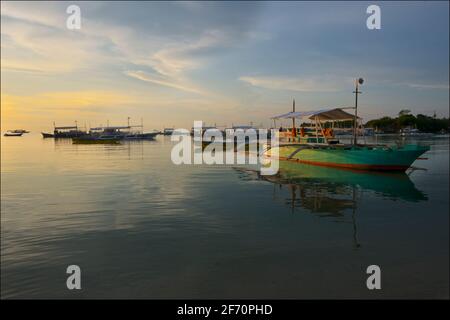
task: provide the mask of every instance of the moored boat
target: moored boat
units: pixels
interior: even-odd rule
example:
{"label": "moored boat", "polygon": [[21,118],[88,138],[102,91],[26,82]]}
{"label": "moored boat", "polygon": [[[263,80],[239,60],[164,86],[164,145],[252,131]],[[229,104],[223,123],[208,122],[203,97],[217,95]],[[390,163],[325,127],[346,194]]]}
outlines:
{"label": "moored boat", "polygon": [[54,134],[42,132],[41,133],[44,139],[45,138],[54,138]]}
{"label": "moored boat", "polygon": [[41,132],[43,138],[71,138],[78,137],[82,136],[86,134],[86,131],[84,130],[79,129],[78,124],[77,126],[77,121],[75,121],[75,126],[55,126],[55,123],[53,133],[49,133]]}
{"label": "moored boat", "polygon": [[22,136],[23,132],[18,132],[10,131],[6,131],[8,132],[4,133],[4,136],[9,137],[18,137]]}
{"label": "moored boat", "polygon": [[424,153],[429,150],[429,146],[409,145],[399,146],[375,145],[357,145],[335,144],[331,145],[310,143],[312,144],[292,143],[287,144],[282,144],[269,150],[266,155],[270,156],[278,147],[278,159],[286,161],[293,161],[301,163],[323,166],[365,170],[388,171],[404,171],[410,167],[414,161]]}
{"label": "moored boat", "polygon": [[[429,150],[429,146],[414,145],[392,146],[377,144],[361,144],[357,142],[358,123],[357,102],[354,108],[356,113],[353,115],[343,110],[344,108],[323,109],[318,111],[295,112],[295,101],[293,111],[288,113],[273,117],[272,119],[292,119],[292,132],[279,132],[280,142],[278,146],[272,146],[265,152],[265,156],[272,157],[277,154],[280,161],[293,161],[308,164],[323,166],[347,168],[365,170],[388,171],[404,171],[409,168],[416,159]],[[342,143],[336,137],[333,131],[335,122],[354,121],[354,126],[352,143]],[[315,130],[307,132],[301,126],[299,132],[295,127],[295,119],[306,119],[315,123]],[[359,93],[357,84],[362,84],[362,79],[357,79],[355,95]]]}
{"label": "moored boat", "polygon": [[9,130],[10,132],[15,133],[23,133],[21,134],[25,133],[29,133],[29,131],[22,129],[17,129],[13,130]]}
{"label": "moored boat", "polygon": [[132,126],[129,125],[125,126],[113,126],[90,128],[88,135],[95,138],[104,139],[129,140],[153,140],[160,132],[149,132],[145,133],[141,130],[133,131],[133,128],[137,127],[142,128],[142,126]]}

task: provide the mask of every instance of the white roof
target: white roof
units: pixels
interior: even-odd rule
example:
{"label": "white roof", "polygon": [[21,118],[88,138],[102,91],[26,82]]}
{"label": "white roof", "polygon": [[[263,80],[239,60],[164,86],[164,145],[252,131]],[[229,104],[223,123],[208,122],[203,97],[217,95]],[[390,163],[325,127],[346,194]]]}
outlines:
{"label": "white roof", "polygon": [[302,118],[316,119],[316,116],[318,120],[328,121],[337,121],[335,120],[341,121],[352,120],[354,119],[354,115],[344,111],[340,108],[334,108],[332,109],[326,109],[311,111],[291,112],[272,117],[272,119],[281,119]]}
{"label": "white roof", "polygon": [[132,127],[130,126],[107,126],[105,127],[99,127],[91,128],[91,130],[96,130],[113,129],[128,129]]}

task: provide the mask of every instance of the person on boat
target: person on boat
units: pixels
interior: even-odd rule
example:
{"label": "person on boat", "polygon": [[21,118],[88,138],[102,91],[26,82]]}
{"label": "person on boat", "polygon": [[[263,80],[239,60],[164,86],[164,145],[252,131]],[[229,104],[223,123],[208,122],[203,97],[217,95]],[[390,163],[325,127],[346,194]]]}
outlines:
{"label": "person on boat", "polygon": [[301,127],[300,129],[300,133],[301,137],[304,137],[305,135],[305,131],[304,127]]}

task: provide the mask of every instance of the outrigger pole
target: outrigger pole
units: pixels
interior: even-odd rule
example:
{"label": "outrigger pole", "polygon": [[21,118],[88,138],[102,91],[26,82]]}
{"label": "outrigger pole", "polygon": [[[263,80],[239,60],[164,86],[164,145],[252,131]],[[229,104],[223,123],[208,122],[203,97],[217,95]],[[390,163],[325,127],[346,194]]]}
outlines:
{"label": "outrigger pole", "polygon": [[354,122],[353,139],[353,143],[356,147],[357,143],[357,121],[358,117],[357,114],[358,98],[358,94],[363,93],[357,89],[359,89],[359,85],[362,85],[364,81],[363,78],[360,78],[356,80],[355,85],[356,85],[355,90],[353,93],[355,93],[355,111]]}

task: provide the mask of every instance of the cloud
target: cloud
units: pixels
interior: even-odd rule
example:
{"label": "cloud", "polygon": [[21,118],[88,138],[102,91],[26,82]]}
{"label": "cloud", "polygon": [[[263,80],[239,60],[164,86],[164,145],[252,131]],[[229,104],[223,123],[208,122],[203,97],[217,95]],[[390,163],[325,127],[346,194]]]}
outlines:
{"label": "cloud", "polygon": [[201,55],[209,50],[227,47],[231,45],[231,40],[228,34],[225,33],[218,30],[212,30],[203,33],[200,37],[193,41],[179,43],[179,42],[167,44],[165,48],[154,53],[150,58],[148,62],[155,70],[164,75],[169,76],[175,76],[185,71],[201,65],[205,59]]}
{"label": "cloud", "polygon": [[202,90],[194,87],[188,86],[183,83],[178,83],[173,80],[175,79],[165,79],[160,75],[152,75],[143,71],[139,70],[137,71],[126,71],[125,74],[133,78],[139,79],[139,80],[152,83],[163,86],[187,92],[195,93],[200,94],[206,94]]}
{"label": "cloud", "polygon": [[341,85],[331,77],[324,77],[323,79],[313,78],[287,77],[279,76],[241,76],[239,80],[256,87],[273,90],[286,90],[304,92],[334,92],[341,89]]}
{"label": "cloud", "polygon": [[410,83],[406,83],[402,85],[405,85],[412,88],[421,89],[438,89],[448,90],[450,89],[450,85],[448,84],[428,84]]}
{"label": "cloud", "polygon": [[16,67],[10,64],[10,62],[3,59],[2,60],[1,64],[2,66],[1,70],[6,70],[16,72],[28,73],[33,74],[39,74],[44,72],[44,71],[40,69],[23,67],[18,66]]}
{"label": "cloud", "polygon": [[[91,73],[119,72],[129,77],[175,90],[204,95],[210,95],[207,89],[193,83],[192,73],[204,70],[210,62],[231,48],[236,48],[246,41],[268,40],[269,34],[255,30],[255,23],[258,19],[261,5],[248,3],[237,6],[226,3],[202,4],[196,2],[188,3],[144,3],[131,6],[119,3],[80,3],[82,19],[82,29],[74,31],[66,28],[66,9],[68,3],[2,3],[2,71],[57,78],[63,74],[72,79],[82,74]],[[168,23],[168,16],[172,17]]]}
{"label": "cloud", "polygon": [[71,32],[63,27],[57,25],[45,24],[29,19],[25,19],[4,15],[2,11],[1,33],[2,39],[2,69],[6,69],[17,71],[21,69],[36,70],[49,74],[58,73],[67,73],[86,68],[95,68],[112,61],[116,56],[113,53],[105,54],[108,47],[112,46],[112,42],[106,37],[86,34],[82,32]]}
{"label": "cloud", "polygon": [[153,71],[153,75],[141,70],[131,71],[126,71],[125,74],[136,79],[187,92],[207,95],[206,90],[192,85],[187,74],[190,70],[205,67],[208,59],[204,55],[208,56],[208,52],[231,46],[232,42],[229,35],[219,30],[211,30],[204,33],[194,41],[170,43],[166,44],[164,48],[155,52],[148,57],[141,58],[132,60],[136,67],[150,67]]}

